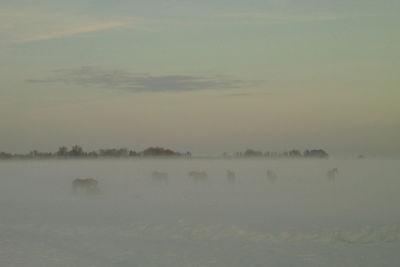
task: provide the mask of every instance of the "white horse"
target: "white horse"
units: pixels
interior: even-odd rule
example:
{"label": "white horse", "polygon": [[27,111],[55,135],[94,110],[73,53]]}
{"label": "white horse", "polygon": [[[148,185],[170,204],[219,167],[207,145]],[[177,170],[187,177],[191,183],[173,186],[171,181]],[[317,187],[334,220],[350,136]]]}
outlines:
{"label": "white horse", "polygon": [[206,181],[208,178],[208,174],[204,171],[199,171],[201,172],[196,171],[192,171],[188,173],[189,178],[190,178],[195,181]]}
{"label": "white horse", "polygon": [[268,169],[266,173],[266,176],[269,182],[274,183],[277,179],[278,178],[277,174],[273,171]]}
{"label": "white horse", "polygon": [[326,174],[328,182],[332,182],[332,183],[334,182],[336,177],[338,174],[338,168],[334,168],[330,170],[326,173]]}
{"label": "white horse", "polygon": [[72,188],[74,193],[84,190],[82,191],[86,193],[87,194],[95,194],[100,193],[100,190],[98,185],[98,181],[92,178],[88,178],[84,179],[76,178],[72,183]]}
{"label": "white horse", "polygon": [[168,173],[164,172],[154,171],[152,173],[152,177],[153,181],[162,183],[167,184],[168,184]]}

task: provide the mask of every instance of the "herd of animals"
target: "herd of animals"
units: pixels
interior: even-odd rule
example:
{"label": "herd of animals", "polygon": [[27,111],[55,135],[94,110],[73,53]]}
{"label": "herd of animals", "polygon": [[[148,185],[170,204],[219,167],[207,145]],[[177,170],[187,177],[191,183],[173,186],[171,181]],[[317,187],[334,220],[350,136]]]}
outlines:
{"label": "herd of animals", "polygon": [[[92,178],[86,178],[84,179],[76,178],[72,183],[73,194],[74,193],[82,192],[88,194],[98,194],[101,192],[98,181]],[[194,181],[208,181],[208,176],[207,172],[203,171],[192,171],[187,174],[189,178]],[[168,184],[168,172],[152,171],[152,179],[157,182]],[[327,171],[326,176],[328,182],[333,183],[338,175],[339,173],[338,168],[334,168]],[[266,172],[266,178],[270,183],[274,183],[278,179],[278,175],[272,170],[268,169]],[[236,179],[236,173],[231,170],[227,170],[226,175],[226,181],[233,183]]]}

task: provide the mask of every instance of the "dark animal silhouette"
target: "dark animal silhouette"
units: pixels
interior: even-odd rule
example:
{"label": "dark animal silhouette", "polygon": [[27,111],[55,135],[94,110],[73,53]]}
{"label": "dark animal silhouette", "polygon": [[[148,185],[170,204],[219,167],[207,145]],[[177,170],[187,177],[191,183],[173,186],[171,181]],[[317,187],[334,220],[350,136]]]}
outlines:
{"label": "dark animal silhouette", "polygon": [[236,176],[235,172],[231,171],[232,170],[227,170],[227,172],[226,177],[228,182],[234,182],[236,180]]}
{"label": "dark animal silhouette", "polygon": [[278,178],[277,174],[273,171],[268,169],[266,173],[266,176],[269,182],[274,183],[277,179]]}
{"label": "dark animal silhouette", "polygon": [[99,187],[98,185],[98,181],[92,178],[88,178],[84,179],[76,178],[72,183],[72,188],[74,193],[79,192],[77,191],[82,191],[88,194],[95,194],[100,193]]}
{"label": "dark animal silhouette", "polygon": [[192,171],[188,173],[189,178],[190,178],[195,181],[206,181],[208,178],[208,176],[206,172],[204,171],[199,171],[201,172],[196,171]]}
{"label": "dark animal silhouette", "polygon": [[152,173],[152,177],[153,181],[157,182],[161,182],[167,184],[168,184],[168,173],[164,172],[154,171]]}
{"label": "dark animal silhouette", "polygon": [[330,170],[326,173],[326,174],[328,182],[332,182],[332,183],[334,182],[336,177],[338,174],[338,168],[334,168]]}

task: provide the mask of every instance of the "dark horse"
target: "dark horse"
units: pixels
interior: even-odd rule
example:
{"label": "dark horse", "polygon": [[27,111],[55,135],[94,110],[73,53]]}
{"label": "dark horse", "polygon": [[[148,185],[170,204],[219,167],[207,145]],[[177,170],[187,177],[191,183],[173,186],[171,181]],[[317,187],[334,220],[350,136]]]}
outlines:
{"label": "dark horse", "polygon": [[329,183],[330,182],[334,182],[336,177],[338,174],[338,168],[334,168],[330,170],[326,173],[326,175]]}
{"label": "dark horse", "polygon": [[98,181],[92,178],[88,178],[84,179],[76,178],[72,183],[72,188],[74,193],[75,193],[81,190],[86,193],[89,194],[95,194],[100,193],[100,190],[98,185]]}
{"label": "dark horse", "polygon": [[266,175],[269,182],[273,183],[277,180],[278,176],[277,175],[274,171],[270,170],[267,170]]}
{"label": "dark horse", "polygon": [[234,171],[228,170],[227,169],[226,177],[228,182],[234,182],[236,178],[236,175]]}
{"label": "dark horse", "polygon": [[194,181],[206,181],[208,178],[208,176],[206,172],[204,171],[192,171],[190,172],[189,172],[188,176]]}
{"label": "dark horse", "polygon": [[164,172],[154,171],[152,173],[152,177],[153,181],[157,182],[161,182],[167,185],[168,183],[168,173]]}

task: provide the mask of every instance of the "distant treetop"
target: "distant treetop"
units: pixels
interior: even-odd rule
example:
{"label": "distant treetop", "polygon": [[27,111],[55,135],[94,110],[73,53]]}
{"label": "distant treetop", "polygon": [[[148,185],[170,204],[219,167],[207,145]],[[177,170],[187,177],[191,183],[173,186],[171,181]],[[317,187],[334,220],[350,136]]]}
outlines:
{"label": "distant treetop", "polygon": [[82,147],[78,145],[74,145],[70,150],[66,146],[62,146],[54,153],[45,153],[34,150],[26,154],[13,154],[2,152],[0,152],[0,159],[29,159],[52,158],[96,158],[100,157],[115,158],[142,157],[157,157],[155,156],[170,157],[172,156],[177,157],[191,157],[191,152],[181,153],[177,152],[170,149],[166,149],[161,147],[150,147],[141,152],[137,152],[133,150],[129,150],[125,148],[117,148],[99,149],[98,151],[94,151],[88,152],[84,151]]}
{"label": "distant treetop", "polygon": [[329,157],[328,153],[321,149],[315,149],[313,150],[308,150],[304,151],[304,157],[323,158],[325,158]]}
{"label": "distant treetop", "polygon": [[[306,150],[302,153],[298,150],[297,149],[293,149],[289,151],[279,152],[275,152],[267,151],[263,153],[261,151],[252,149],[247,149],[243,152],[238,152],[234,154],[234,157],[255,157],[276,158],[328,158],[329,156],[327,152],[322,149],[318,149]],[[225,152],[222,157],[229,157]]]}

